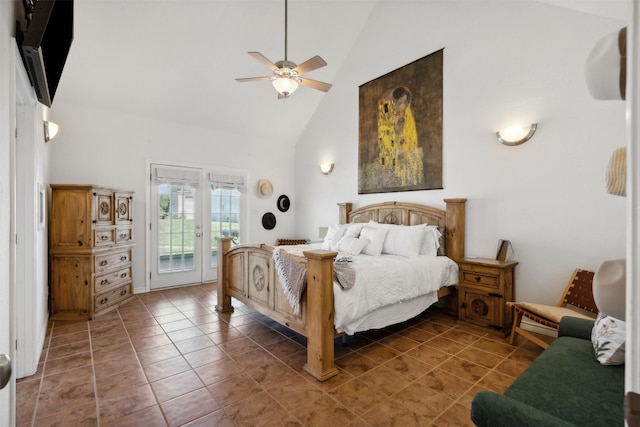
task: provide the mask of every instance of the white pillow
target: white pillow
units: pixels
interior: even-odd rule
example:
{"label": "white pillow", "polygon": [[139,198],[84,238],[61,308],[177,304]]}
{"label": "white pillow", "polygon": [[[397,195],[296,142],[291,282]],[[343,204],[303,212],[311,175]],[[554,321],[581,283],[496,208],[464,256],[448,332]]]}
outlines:
{"label": "white pillow", "polygon": [[368,241],[367,245],[364,247],[362,252],[365,254],[375,256],[380,256],[381,254],[385,238],[388,230],[386,228],[378,227],[376,228],[368,226],[364,226],[360,234],[360,238]]}
{"label": "white pillow", "polygon": [[360,223],[352,223],[354,224],[349,224],[346,226],[346,230],[345,235],[348,236],[355,237],[359,237],[364,224]]}
{"label": "white pillow", "polygon": [[336,251],[338,244],[340,240],[344,235],[347,229],[347,225],[336,224],[329,227],[325,236],[324,240],[322,244],[322,249],[327,250]]}
{"label": "white pillow", "polygon": [[419,253],[423,255],[433,256],[437,256],[437,253],[440,246],[439,240],[442,234],[438,231],[437,226],[425,226],[424,234]]}
{"label": "white pillow", "polygon": [[420,225],[412,226],[392,225],[388,230],[383,247],[383,253],[408,257],[415,257],[419,255],[426,225],[422,224]]}
{"label": "white pillow", "polygon": [[368,242],[368,240],[345,235],[338,243],[337,250],[341,253],[346,253],[350,255],[355,256],[359,255],[365,246]]}
{"label": "white pillow", "polygon": [[626,336],[625,327],[625,322],[602,313],[598,313],[593,329],[591,338],[596,358],[602,365],[620,365],[625,363],[625,340]]}

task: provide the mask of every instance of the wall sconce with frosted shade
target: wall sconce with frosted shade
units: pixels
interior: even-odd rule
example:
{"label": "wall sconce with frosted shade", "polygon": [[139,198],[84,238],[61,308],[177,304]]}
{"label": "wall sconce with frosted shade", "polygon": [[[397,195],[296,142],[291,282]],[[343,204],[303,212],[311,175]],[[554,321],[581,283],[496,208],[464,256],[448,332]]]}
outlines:
{"label": "wall sconce with frosted shade", "polygon": [[519,145],[529,140],[534,134],[537,128],[537,124],[531,124],[527,125],[519,125],[513,126],[497,131],[496,134],[498,141],[505,145],[510,146],[514,146]]}
{"label": "wall sconce with frosted shade", "polygon": [[44,128],[44,137],[45,143],[48,142],[55,137],[58,131],[59,127],[56,123],[49,121],[45,121],[43,122]]}
{"label": "wall sconce with frosted shade", "polygon": [[320,169],[323,174],[328,175],[332,173],[334,167],[334,163],[332,162],[325,162],[320,164]]}

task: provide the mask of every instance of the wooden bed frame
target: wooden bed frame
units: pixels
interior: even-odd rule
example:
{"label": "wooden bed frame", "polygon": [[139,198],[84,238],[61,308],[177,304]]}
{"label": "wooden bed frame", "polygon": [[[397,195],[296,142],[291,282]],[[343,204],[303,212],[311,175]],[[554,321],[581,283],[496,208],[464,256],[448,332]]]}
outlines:
{"label": "wooden bed frame", "polygon": [[[235,298],[251,308],[301,334],[307,338],[307,362],[303,368],[321,382],[339,373],[334,364],[334,341],[335,337],[333,297],[333,261],[338,252],[315,250],[303,252],[308,261],[307,288],[302,298],[300,315],[295,315],[280,285],[272,256],[273,246],[262,244],[245,244],[230,248],[232,238],[218,238],[217,312],[232,312],[231,297]],[[465,198],[445,199],[446,210],[415,204],[396,202],[386,202],[366,206],[352,210],[352,203],[340,203],[340,223],[360,223],[372,220],[383,223],[410,225],[425,224],[446,226],[446,255],[456,261],[464,257],[465,227]],[[455,287],[444,287],[438,293],[439,299],[455,292]],[[452,306],[457,307],[457,301]]]}

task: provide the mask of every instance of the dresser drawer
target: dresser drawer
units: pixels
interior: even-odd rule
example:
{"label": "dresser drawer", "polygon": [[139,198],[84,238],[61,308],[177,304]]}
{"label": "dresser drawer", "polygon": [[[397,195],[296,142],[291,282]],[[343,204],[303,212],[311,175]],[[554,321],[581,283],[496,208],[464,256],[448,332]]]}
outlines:
{"label": "dresser drawer", "polygon": [[95,296],[95,312],[96,314],[114,305],[115,305],[128,298],[132,295],[132,283],[130,282],[105,293]]}
{"label": "dresser drawer", "polygon": [[114,232],[114,228],[95,228],[94,231],[94,246],[96,247],[112,245],[115,243]]}
{"label": "dresser drawer", "polygon": [[96,274],[98,274],[116,268],[123,267],[129,265],[131,258],[131,251],[123,251],[119,252],[112,252],[102,255],[95,255],[95,270]]}
{"label": "dresser drawer", "polygon": [[95,295],[106,291],[114,287],[116,287],[131,280],[132,275],[131,272],[131,267],[126,268],[100,275],[95,276]]}
{"label": "dresser drawer", "polygon": [[120,227],[122,228],[117,228],[115,232],[115,241],[117,244],[122,243],[128,242],[132,240],[133,240],[132,231],[131,227]]}

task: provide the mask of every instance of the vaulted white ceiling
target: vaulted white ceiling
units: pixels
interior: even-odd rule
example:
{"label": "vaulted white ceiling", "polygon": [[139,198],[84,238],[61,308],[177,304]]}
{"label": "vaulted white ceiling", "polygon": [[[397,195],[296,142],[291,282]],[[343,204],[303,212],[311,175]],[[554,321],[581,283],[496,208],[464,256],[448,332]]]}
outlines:
{"label": "vaulted white ceiling", "polygon": [[[274,62],[284,58],[284,0],[75,0],[75,29],[73,45],[52,108],[54,116],[57,103],[72,103],[188,125],[244,135],[249,139],[268,137],[294,143],[302,131],[325,94],[303,86],[287,100],[277,100],[275,91],[268,81],[239,83],[234,78],[270,75],[269,70],[248,55],[247,51],[258,51]],[[321,55],[329,65],[309,73],[307,77],[332,83],[377,2],[392,1],[400,7],[410,7],[411,0],[289,0],[288,59],[298,64],[315,55]],[[622,0],[575,1],[569,0],[542,0],[546,2],[625,20],[627,2]]]}

